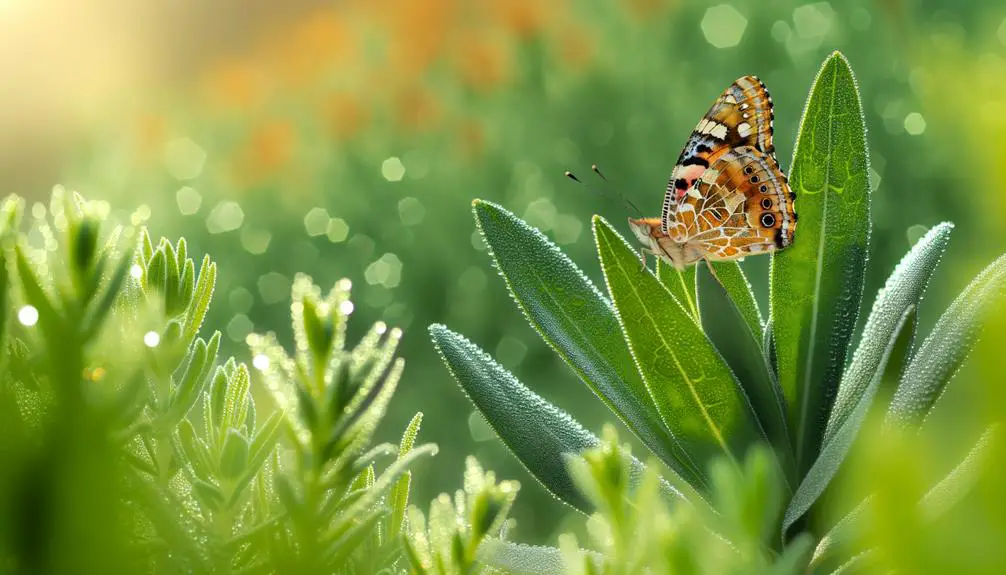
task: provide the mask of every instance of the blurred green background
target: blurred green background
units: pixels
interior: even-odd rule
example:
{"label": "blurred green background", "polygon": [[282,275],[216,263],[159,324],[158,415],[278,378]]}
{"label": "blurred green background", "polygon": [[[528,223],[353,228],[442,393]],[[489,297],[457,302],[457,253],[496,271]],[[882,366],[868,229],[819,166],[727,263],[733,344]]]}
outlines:
{"label": "blurred green background", "polygon": [[[848,0],[843,2],[631,0],[317,0],[144,3],[99,0],[84,8],[61,3],[7,0],[0,3],[0,179],[7,191],[42,200],[57,182],[147,222],[155,236],[186,236],[192,254],[210,253],[220,262],[217,296],[208,324],[223,330],[231,352],[248,359],[244,339],[252,331],[273,331],[289,343],[289,287],[295,272],[308,272],[324,287],[346,276],[354,283],[354,339],[376,319],[405,328],[406,372],[386,423],[385,439],[392,440],[416,410],[425,412],[424,440],[439,443],[441,454],[418,469],[415,502],[456,488],[466,454],[473,453],[502,477],[521,479],[517,539],[543,540],[572,527],[566,510],[537,486],[481,420],[440,363],[425,333],[429,323],[444,322],[491,352],[530,387],[596,431],[610,414],[528,328],[491,265],[471,218],[470,201],[477,197],[497,201],[549,235],[600,285],[588,218],[598,212],[625,230],[626,207],[562,177],[567,168],[586,178],[596,162],[619,190],[650,215],[657,215],[666,178],[689,132],[722,89],[741,74],[758,74],[767,85],[776,105],[776,142],[782,167],[787,170],[804,101],[820,61],[836,48],[849,58],[860,83],[871,147],[874,225],[865,306],[908,247],[931,225],[949,219],[958,225],[951,248],[922,312],[923,329],[981,267],[1006,249],[1006,9],[1000,0]],[[768,258],[750,258],[744,265],[765,303]]]}

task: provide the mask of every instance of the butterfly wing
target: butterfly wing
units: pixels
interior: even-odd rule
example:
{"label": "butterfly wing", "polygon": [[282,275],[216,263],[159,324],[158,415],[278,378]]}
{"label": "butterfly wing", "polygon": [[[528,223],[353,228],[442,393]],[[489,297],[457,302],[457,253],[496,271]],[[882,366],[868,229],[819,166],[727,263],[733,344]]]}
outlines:
{"label": "butterfly wing", "polygon": [[774,158],[751,146],[742,146],[724,152],[686,192],[679,204],[669,232],[672,238],[712,260],[728,260],[784,248],[793,242],[797,219],[794,207],[795,197]]}
{"label": "butterfly wing", "polygon": [[773,103],[764,85],[756,76],[744,76],[735,81],[722,93],[691,134],[672,172],[665,194],[662,212],[663,231],[667,232],[678,204],[697,179],[728,150],[742,146],[749,146],[761,152],[774,162],[773,125]]}

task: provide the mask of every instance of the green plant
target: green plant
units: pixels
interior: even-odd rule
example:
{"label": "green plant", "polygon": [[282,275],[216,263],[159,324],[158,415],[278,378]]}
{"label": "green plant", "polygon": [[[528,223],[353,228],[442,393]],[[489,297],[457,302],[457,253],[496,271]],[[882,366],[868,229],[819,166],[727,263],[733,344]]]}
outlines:
{"label": "green plant", "polygon": [[508,526],[507,515],[520,488],[516,481],[502,481],[497,483],[493,471],[485,472],[474,457],[469,456],[466,461],[463,490],[458,490],[453,499],[444,493],[431,502],[427,517],[415,505],[409,508],[409,530],[404,539],[412,573],[446,575],[473,574],[487,571],[478,562],[479,554],[487,552],[482,544],[487,541],[498,544],[504,540]]}
{"label": "green plant", "polygon": [[[640,268],[638,254],[601,217],[594,217],[594,235],[610,300],[546,237],[497,205],[476,200],[474,217],[514,300],[537,332],[670,472],[657,480],[651,468],[625,454],[626,481],[660,492],[675,514],[683,506],[701,514],[722,495],[722,465],[741,470],[745,454],[761,444],[770,445],[772,472],[755,476],[777,478],[783,503],[758,539],[766,556],[784,551],[808,534],[817,546],[810,569],[823,573],[836,569],[848,555],[827,544],[836,531],[856,522],[856,511],[837,523],[830,522],[821,497],[839,471],[869,414],[886,413],[887,430],[917,429],[971,349],[987,312],[1006,286],[1006,256],[993,262],[961,293],[922,342],[916,344],[916,311],[948,241],[952,224],[934,226],[900,262],[877,297],[853,352],[852,343],[862,299],[871,227],[868,153],[858,89],[847,61],[837,53],[826,59],[810,92],[789,174],[800,218],[795,245],[772,256],[769,318],[763,321],[750,286],[738,263],[717,263],[715,278],[702,264],[680,273],[659,261],[655,275]],[[554,406],[528,389],[469,341],[439,324],[430,327],[432,339],[456,380],[518,459],[555,496],[581,512],[604,511],[616,543],[616,532],[626,525],[601,487],[593,489],[565,464],[569,456],[598,448],[600,440]],[[526,549],[526,563],[555,556],[556,550]],[[717,533],[742,550],[751,540],[734,538],[729,531]],[[803,560],[792,569],[807,569],[811,554],[797,553]],[[622,481],[611,481],[617,494]]]}
{"label": "green plant", "polygon": [[415,446],[422,414],[409,425],[400,446],[373,443],[373,437],[403,369],[403,360],[394,356],[401,332],[377,323],[355,348],[345,347],[345,326],[352,310],[348,282],[339,282],[325,299],[305,275],[294,282],[292,311],[297,350],[289,357],[272,335],[251,337],[255,365],[279,409],[251,393],[255,372],[233,358],[218,360],[220,333],[198,336],[216,284],[216,264],[205,256],[197,272],[185,240],[152,242],[145,229],[106,225],[107,206],[57,189],[48,210],[33,209],[34,220],[26,234],[19,231],[23,201],[13,196],[4,201],[0,227],[0,493],[0,571],[15,573],[169,573],[368,572],[399,568],[410,487],[409,464],[437,449],[432,445]]}

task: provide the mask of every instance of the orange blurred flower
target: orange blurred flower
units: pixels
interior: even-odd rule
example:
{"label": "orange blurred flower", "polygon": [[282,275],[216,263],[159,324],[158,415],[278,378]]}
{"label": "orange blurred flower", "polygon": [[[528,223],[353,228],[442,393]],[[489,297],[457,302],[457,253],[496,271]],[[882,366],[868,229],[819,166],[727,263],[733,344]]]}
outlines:
{"label": "orange blurred flower", "polygon": [[317,79],[325,72],[342,63],[352,60],[356,55],[357,39],[351,27],[346,25],[344,16],[338,9],[327,9],[315,12],[295,25],[292,29],[281,31],[267,46],[266,51],[275,55],[279,71],[286,77],[295,82],[307,82]]}
{"label": "orange blurred flower", "polygon": [[504,26],[507,30],[520,37],[530,36],[540,31],[553,16],[555,12],[564,2],[560,0],[551,0],[547,2],[542,0],[492,0],[490,8],[491,18]]}
{"label": "orange blurred flower", "polygon": [[235,178],[240,184],[247,185],[258,183],[270,177],[285,167],[293,155],[295,140],[295,131],[288,121],[275,120],[263,124],[255,128],[249,138],[246,147],[235,156]]}
{"label": "orange blurred flower", "polygon": [[227,108],[236,108],[247,111],[261,105],[266,95],[264,76],[252,61],[241,61],[236,60],[222,62],[211,68],[205,76],[205,83],[210,101],[214,104]]}
{"label": "orange blurred flower", "polygon": [[325,103],[325,116],[328,121],[329,131],[335,138],[344,140],[354,135],[362,129],[369,118],[367,109],[363,107],[357,97],[349,93],[342,92],[331,95]]}
{"label": "orange blurred flower", "polygon": [[466,119],[461,122],[458,131],[458,141],[461,146],[461,153],[470,159],[481,156],[485,150],[486,141],[485,130],[484,126],[478,121],[470,119]]}
{"label": "orange blurred flower", "polygon": [[595,44],[590,34],[580,26],[568,25],[559,35],[558,50],[561,60],[572,68],[579,69],[589,64],[595,53]]}
{"label": "orange blurred flower", "polygon": [[428,128],[437,123],[442,118],[442,112],[433,95],[426,89],[416,86],[403,88],[394,94],[394,102],[395,114],[399,123],[405,127],[418,130]]}
{"label": "orange blurred flower", "polygon": [[623,0],[623,4],[625,4],[630,14],[639,19],[648,19],[659,15],[664,11],[677,5],[678,0]]}
{"label": "orange blurred flower", "polygon": [[481,90],[489,90],[497,87],[505,81],[509,70],[509,60],[510,54],[500,39],[487,38],[483,35],[471,34],[459,41],[456,53],[456,66],[462,82],[469,87]]}

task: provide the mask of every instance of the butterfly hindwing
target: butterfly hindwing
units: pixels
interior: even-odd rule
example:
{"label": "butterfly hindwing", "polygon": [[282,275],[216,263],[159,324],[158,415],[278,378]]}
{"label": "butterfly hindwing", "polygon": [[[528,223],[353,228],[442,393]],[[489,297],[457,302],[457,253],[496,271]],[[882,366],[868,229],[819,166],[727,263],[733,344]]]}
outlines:
{"label": "butterfly hindwing", "polygon": [[719,97],[692,132],[674,168],[665,193],[661,219],[663,230],[667,231],[678,204],[699,177],[728,150],[742,146],[749,146],[763,153],[774,162],[773,125],[773,108],[772,101],[763,83],[756,76],[744,76],[732,83]]}
{"label": "butterfly hindwing", "polygon": [[669,233],[677,242],[688,243],[700,248],[712,259],[721,260],[738,258],[749,254],[766,252],[784,248],[793,242],[796,223],[793,195],[786,180],[773,157],[751,146],[742,146],[724,151],[720,156],[687,191],[678,205]]}

